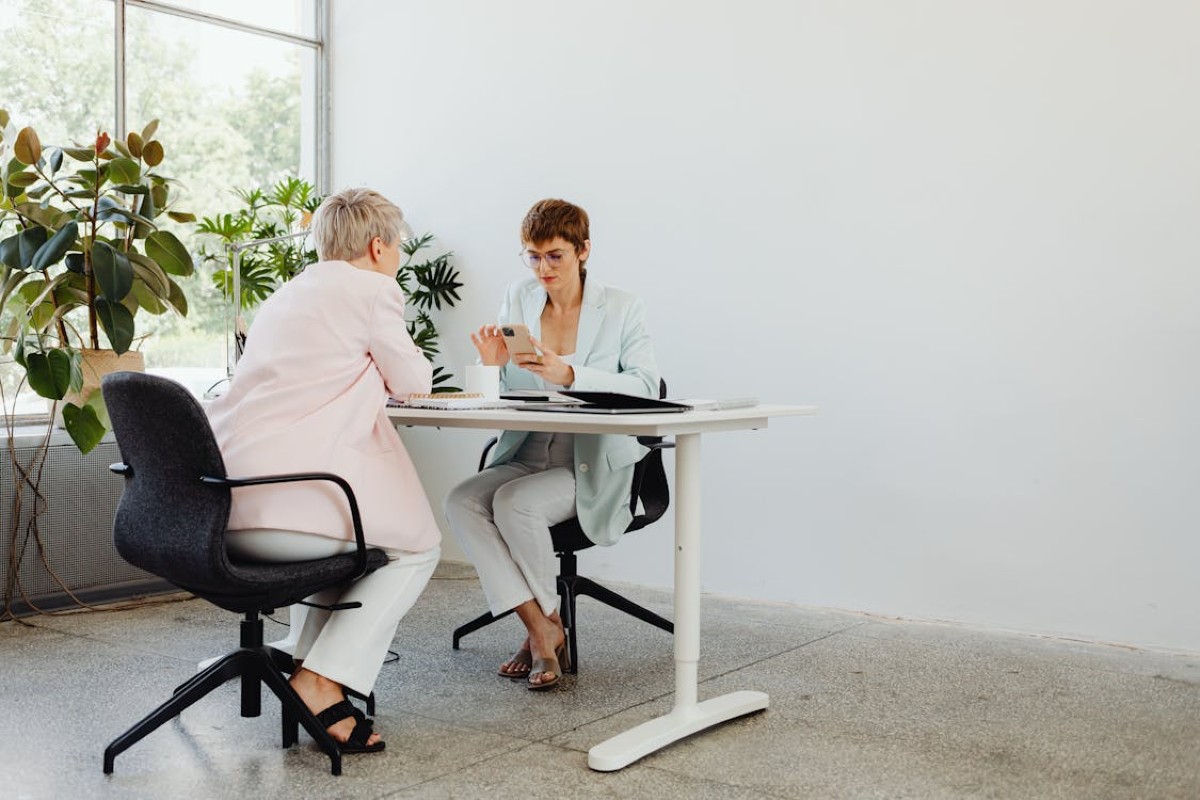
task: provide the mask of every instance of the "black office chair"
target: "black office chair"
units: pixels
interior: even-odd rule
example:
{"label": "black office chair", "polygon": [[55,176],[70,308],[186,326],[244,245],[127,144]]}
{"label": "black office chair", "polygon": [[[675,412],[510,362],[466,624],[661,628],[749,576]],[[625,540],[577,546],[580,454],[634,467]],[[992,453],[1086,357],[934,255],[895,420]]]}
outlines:
{"label": "black office chair", "polygon": [[[293,667],[290,656],[264,645],[261,614],[298,602],[318,591],[351,582],[387,563],[384,551],[366,547],[357,503],[350,485],[340,477],[327,473],[308,473],[229,479],[205,413],[187,391],[174,381],[141,373],[121,372],[104,377],[102,389],[123,461],[110,467],[126,479],[114,522],[114,542],[123,559],[227,610],[243,614],[239,647],[180,685],[172,697],[115,740],[104,750],[104,773],[112,773],[116,756],[230,679],[241,678],[241,716],[254,717],[261,714],[261,683],[265,683],[282,702],[282,746],[288,747],[298,742],[298,724],[303,726],[331,760],[331,773],[341,774],[341,751],[282,675]],[[357,545],[357,551],[329,558],[291,563],[239,563],[228,558],[224,541],[233,487],[300,481],[330,481],[342,488],[350,508]],[[362,606],[358,602],[321,606],[334,611]]]}
{"label": "black office chair", "polygon": [[[550,530],[554,549],[560,563],[557,587],[560,598],[560,615],[567,634],[571,666],[567,671],[574,674],[578,671],[579,660],[576,631],[576,601],[579,596],[588,596],[670,633],[674,631],[673,623],[586,577],[578,575],[576,553],[595,545],[584,533],[576,517],[553,526]],[[660,437],[637,437],[638,441],[651,449],[635,466],[632,485],[630,509],[634,516],[625,533],[638,530],[660,519],[669,506],[669,489],[662,458],[662,450],[674,448],[675,444]],[[457,628],[453,633],[453,649],[457,650],[463,637],[513,613],[514,609],[497,616],[488,612]],[[499,440],[493,437],[486,443],[479,462],[478,471],[485,469],[488,454]],[[660,380],[660,399],[666,396],[666,383]],[[637,512],[640,503],[643,513]]]}

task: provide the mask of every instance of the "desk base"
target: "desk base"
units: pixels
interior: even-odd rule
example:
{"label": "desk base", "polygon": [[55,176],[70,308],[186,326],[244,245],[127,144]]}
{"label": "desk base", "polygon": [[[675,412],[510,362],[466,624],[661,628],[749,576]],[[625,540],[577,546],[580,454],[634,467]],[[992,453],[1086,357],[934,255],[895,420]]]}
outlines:
{"label": "desk base", "polygon": [[676,706],[669,714],[648,721],[592,747],[588,753],[588,767],[598,771],[616,771],[676,741],[728,720],[766,709],[768,705],[768,694],[756,691],[738,691],[688,706]]}

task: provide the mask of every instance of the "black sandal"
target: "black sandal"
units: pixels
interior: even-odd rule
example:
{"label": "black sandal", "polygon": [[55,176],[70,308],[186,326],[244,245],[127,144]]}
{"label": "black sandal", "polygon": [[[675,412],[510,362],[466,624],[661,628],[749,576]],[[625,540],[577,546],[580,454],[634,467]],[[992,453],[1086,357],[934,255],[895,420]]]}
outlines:
{"label": "black sandal", "polygon": [[364,714],[347,700],[343,700],[330,706],[315,716],[320,725],[326,729],[343,720],[352,717],[356,720],[356,724],[346,742],[336,742],[341,753],[369,753],[383,751],[386,743],[381,740],[370,746],[367,742],[373,731],[373,720],[367,719]]}

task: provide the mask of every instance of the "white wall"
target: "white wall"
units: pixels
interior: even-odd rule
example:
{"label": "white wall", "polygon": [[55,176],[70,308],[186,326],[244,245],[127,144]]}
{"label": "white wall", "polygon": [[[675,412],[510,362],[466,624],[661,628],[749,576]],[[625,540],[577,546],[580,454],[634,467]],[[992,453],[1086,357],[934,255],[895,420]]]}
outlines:
{"label": "white wall", "polygon": [[[593,218],[593,277],[639,292],[647,302],[661,365],[675,395],[758,395],[768,401],[819,404],[821,416],[777,421],[766,431],[705,438],[705,591],[911,617],[949,619],[1102,640],[1200,650],[1200,538],[1197,534],[1200,463],[1200,322],[1200,5],[1191,0],[770,2],[406,0],[334,4],[335,182],[379,187],[402,205],[416,228],[433,230],[457,253],[467,286],[463,306],[440,318],[451,364],[473,359],[465,331],[492,318],[504,284],[519,277],[517,225],[528,205],[544,196],[564,196],[586,206]],[[661,524],[584,560],[590,573],[658,585],[670,584],[670,528]],[[480,434],[420,431],[406,436],[435,496],[472,469]]]}

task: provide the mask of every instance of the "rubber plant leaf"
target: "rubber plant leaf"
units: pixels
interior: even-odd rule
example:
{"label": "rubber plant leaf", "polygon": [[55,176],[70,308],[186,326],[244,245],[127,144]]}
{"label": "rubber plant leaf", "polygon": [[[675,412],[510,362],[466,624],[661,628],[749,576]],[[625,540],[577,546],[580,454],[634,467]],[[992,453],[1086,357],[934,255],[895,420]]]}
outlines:
{"label": "rubber plant leaf", "polygon": [[129,158],[118,158],[111,161],[108,166],[108,177],[113,184],[122,185],[137,184],[141,177],[141,170],[137,162]]}
{"label": "rubber plant leaf", "polygon": [[26,127],[19,132],[13,146],[13,153],[20,162],[27,165],[37,164],[41,157],[42,148],[34,128]]}
{"label": "rubber plant leaf", "polygon": [[151,234],[146,239],[145,246],[146,254],[156,262],[166,273],[181,276],[190,276],[194,270],[194,264],[191,256],[187,249],[177,237],[168,231],[160,230]]}
{"label": "rubber plant leaf", "polygon": [[128,257],[104,241],[96,241],[93,246],[92,259],[92,269],[104,298],[114,302],[122,300],[128,295],[132,287],[134,273]]}
{"label": "rubber plant leaf", "polygon": [[75,242],[78,236],[78,224],[72,220],[61,228],[38,249],[31,263],[32,268],[36,270],[43,270],[59,262],[66,254],[68,250]]}
{"label": "rubber plant leaf", "polygon": [[114,302],[102,297],[96,299],[95,306],[97,318],[104,330],[113,349],[118,355],[128,351],[132,343],[134,332],[134,318],[130,311],[119,302]]}
{"label": "rubber plant leaf", "polygon": [[38,250],[46,243],[48,236],[47,230],[40,226],[35,226],[26,229],[19,234],[18,244],[19,248],[19,269],[29,269]]}

